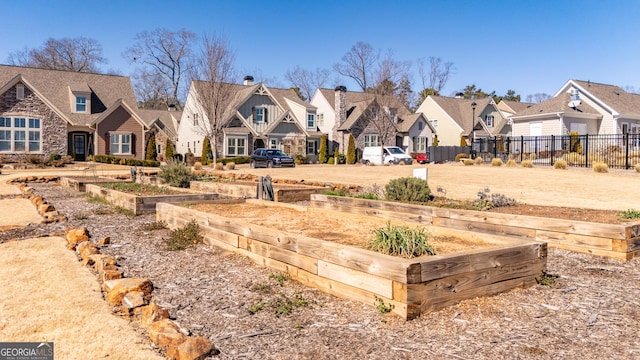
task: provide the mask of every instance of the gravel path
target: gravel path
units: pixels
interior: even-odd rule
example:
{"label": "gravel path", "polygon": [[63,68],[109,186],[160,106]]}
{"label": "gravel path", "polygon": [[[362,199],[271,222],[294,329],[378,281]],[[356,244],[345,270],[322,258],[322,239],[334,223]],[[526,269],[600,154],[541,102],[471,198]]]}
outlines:
{"label": "gravel path", "polygon": [[[42,224],[0,233],[0,241],[46,235],[71,225],[88,227],[93,241],[109,235],[113,243],[101,251],[115,256],[128,277],[146,276],[155,284],[154,299],[170,310],[172,317],[195,334],[210,338],[221,352],[216,358],[227,359],[420,359],[431,358],[464,359],[576,359],[631,359],[640,357],[639,335],[640,305],[637,294],[640,287],[640,259],[625,263],[553,249],[549,249],[548,272],[558,276],[554,285],[519,289],[488,298],[473,299],[408,322],[388,314],[380,314],[374,306],[336,298],[286,279],[239,256],[201,245],[185,251],[171,252],[164,250],[163,239],[169,235],[168,230],[144,230],[156,220],[152,215],[133,217],[117,214],[108,205],[88,204],[82,194],[52,185],[32,184],[37,192],[54,204],[69,219],[67,223]],[[285,312],[291,307],[291,314],[279,314],[275,311]]]}

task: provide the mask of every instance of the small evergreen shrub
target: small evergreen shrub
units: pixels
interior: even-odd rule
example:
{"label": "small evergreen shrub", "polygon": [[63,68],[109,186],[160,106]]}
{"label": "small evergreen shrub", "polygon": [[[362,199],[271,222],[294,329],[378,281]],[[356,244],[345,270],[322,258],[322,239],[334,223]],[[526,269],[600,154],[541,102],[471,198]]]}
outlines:
{"label": "small evergreen shrub", "polygon": [[482,157],[478,156],[479,157],[476,157],[474,161],[476,165],[482,165],[484,163],[484,159]]}
{"label": "small evergreen shrub", "polygon": [[521,166],[525,168],[533,168],[533,162],[530,160],[524,160],[521,162]]}
{"label": "small evergreen shrub", "polygon": [[184,227],[171,231],[169,238],[165,239],[166,250],[173,251],[183,250],[187,248],[204,242],[204,237],[199,226],[196,221],[192,219]]}
{"label": "small evergreen shrub", "polygon": [[563,160],[557,160],[553,165],[554,168],[557,169],[564,169],[566,170],[568,166],[567,161]]}
{"label": "small evergreen shrub", "polygon": [[327,135],[323,134],[321,137],[318,154],[318,162],[322,164],[322,163],[326,163],[328,160],[328,152]]}
{"label": "small evergreen shrub", "polygon": [[236,164],[233,162],[229,162],[226,164],[226,168],[229,170],[234,170],[236,168]]}
{"label": "small evergreen shrub", "polygon": [[170,160],[165,166],[161,167],[158,177],[166,183],[172,186],[176,187],[189,188],[189,183],[193,178],[192,174],[189,167],[183,163]]}
{"label": "small evergreen shrub", "polygon": [[413,177],[403,177],[405,178],[392,179],[385,187],[385,196],[387,200],[406,202],[419,202],[423,203],[429,201],[431,197],[430,189],[426,180]]}
{"label": "small evergreen shrub", "polygon": [[156,160],[158,153],[157,155],[156,144],[156,140],[155,135],[151,135],[147,143],[147,145],[145,155],[145,160]]}
{"label": "small evergreen shrub", "polygon": [[498,207],[514,206],[516,203],[515,199],[506,196],[502,194],[495,193],[495,194],[488,195],[484,192],[478,192],[478,198],[472,204],[473,207],[481,211],[486,211]]}
{"label": "small evergreen shrub", "polygon": [[195,162],[194,165],[194,169],[197,170],[201,170],[203,166],[204,165],[200,162]]}
{"label": "small evergreen shrub", "polygon": [[308,156],[306,156],[302,154],[299,154],[295,156],[295,163],[298,164],[309,164],[310,161]]}
{"label": "small evergreen shrub", "polygon": [[357,160],[356,157],[356,153],[355,140],[352,133],[351,135],[350,133],[349,139],[346,158],[346,163],[349,164],[355,164]]}
{"label": "small evergreen shrub", "polygon": [[214,169],[217,170],[224,170],[224,164],[221,162],[217,162],[215,165]]}
{"label": "small evergreen shrub", "polygon": [[472,159],[466,158],[463,160],[463,164],[466,166],[471,166],[475,164],[475,161]]}
{"label": "small evergreen shrub", "polygon": [[491,161],[491,165],[495,167],[498,167],[503,165],[504,164],[501,158],[493,158]]}
{"label": "small evergreen shrub", "polygon": [[369,249],[385,254],[410,258],[426,255],[437,255],[432,246],[427,243],[431,235],[423,228],[419,228],[411,229],[406,226],[392,225],[389,221],[386,227],[379,228],[374,230],[375,238],[368,243]]}
{"label": "small evergreen shrub", "polygon": [[456,162],[460,162],[461,158],[462,159],[468,158],[468,155],[465,153],[460,153],[456,155],[455,160]]}
{"label": "small evergreen shrub", "polygon": [[506,164],[506,167],[516,167],[516,161],[513,159],[509,159]]}
{"label": "small evergreen shrub", "polygon": [[211,163],[212,161],[212,157],[210,159],[210,153],[211,155],[212,156],[212,149],[211,147],[209,138],[205,135],[203,142],[201,158],[201,162],[203,165],[207,165]]}
{"label": "small evergreen shrub", "polygon": [[334,164],[334,157],[329,157],[327,161],[327,164]]}
{"label": "small evergreen shrub", "polygon": [[608,171],[608,165],[604,162],[594,162],[593,165],[593,169],[595,172],[602,173],[607,173]]}
{"label": "small evergreen shrub", "polygon": [[218,158],[217,161],[222,163],[226,165],[227,164],[233,161],[236,165],[241,164],[246,164],[250,163],[250,156],[238,156],[236,157],[222,158]]}

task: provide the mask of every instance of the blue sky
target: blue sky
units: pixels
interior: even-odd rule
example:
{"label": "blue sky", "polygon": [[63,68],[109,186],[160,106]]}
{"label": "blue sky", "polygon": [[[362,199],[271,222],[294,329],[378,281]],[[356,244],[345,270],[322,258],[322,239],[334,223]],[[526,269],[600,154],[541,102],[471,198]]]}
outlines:
{"label": "blue sky", "polygon": [[[0,0],[0,11],[3,15],[0,46],[0,63],[6,63],[9,53],[26,48],[40,47],[48,38],[77,37],[82,36],[97,39],[102,45],[108,64],[102,66],[104,70],[113,69],[126,76],[134,70],[121,55],[138,32],[163,27],[174,30],[184,28],[197,34],[211,33],[224,34],[236,53],[237,67],[245,74],[252,74],[258,79],[270,79],[280,86],[289,86],[283,74],[298,65],[306,69],[331,68],[358,40],[384,51],[392,49],[395,59],[413,61],[413,91],[419,91],[421,86],[415,65],[416,59],[435,56],[454,63],[455,71],[443,91],[446,96],[472,83],[486,92],[495,91],[500,96],[511,88],[524,97],[536,93],[554,94],[569,78],[640,88],[640,20],[640,1],[543,1],[518,0],[504,1],[379,1],[375,0],[283,1],[164,1],[107,0],[103,1],[16,1]],[[353,91],[357,89],[354,83],[342,78],[341,82]]]}

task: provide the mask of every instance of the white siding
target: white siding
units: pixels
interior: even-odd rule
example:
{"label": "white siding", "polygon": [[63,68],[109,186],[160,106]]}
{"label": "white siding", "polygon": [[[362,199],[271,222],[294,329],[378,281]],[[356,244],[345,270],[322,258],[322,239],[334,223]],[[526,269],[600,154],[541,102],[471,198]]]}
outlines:
{"label": "white siding", "polygon": [[202,153],[202,148],[204,136],[202,130],[193,125],[193,114],[198,112],[199,116],[198,123],[202,124],[208,120],[195,100],[196,96],[193,95],[191,88],[186,101],[181,120],[178,127],[178,140],[176,144],[176,152],[183,155],[190,150],[195,156],[200,156]]}
{"label": "white siding", "polygon": [[[320,90],[316,90],[316,91],[310,102],[310,104],[317,107],[316,116],[316,122],[319,128],[322,133],[327,134],[329,142],[334,141],[333,136],[333,132],[332,130],[336,120],[336,116],[334,107],[335,105],[335,98],[327,99],[325,98]],[[324,119],[321,125],[318,121],[318,115],[323,114]]]}

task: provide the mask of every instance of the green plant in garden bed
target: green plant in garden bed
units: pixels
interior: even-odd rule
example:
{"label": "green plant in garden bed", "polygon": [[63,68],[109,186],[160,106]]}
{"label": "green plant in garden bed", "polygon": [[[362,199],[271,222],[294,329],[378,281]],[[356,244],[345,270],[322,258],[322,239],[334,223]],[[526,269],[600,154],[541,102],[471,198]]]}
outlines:
{"label": "green plant in garden bed", "polygon": [[623,219],[640,219],[640,210],[633,209],[629,209],[625,211],[624,211],[619,214],[619,217]]}
{"label": "green plant in garden bed", "polygon": [[424,203],[431,200],[431,196],[430,189],[426,180],[414,177],[403,177],[405,178],[392,179],[385,187],[385,195],[387,200],[395,201]]}
{"label": "green plant in garden bed", "polygon": [[180,162],[174,161],[169,161],[166,166],[161,167],[161,171],[159,172],[158,177],[168,184],[172,186],[177,187],[188,188],[190,183],[193,179],[193,175],[189,167],[185,164]]}
{"label": "green plant in garden bed", "polygon": [[190,220],[184,227],[173,230],[170,235],[165,241],[166,249],[172,251],[183,250],[194,245],[198,244],[203,243],[204,239],[200,227],[195,220]]}
{"label": "green plant in garden bed", "polygon": [[100,186],[113,190],[128,193],[132,193],[138,195],[164,195],[175,194],[175,192],[167,187],[161,186],[157,186],[149,184],[145,184],[124,182],[117,182],[113,183],[105,183]]}
{"label": "green plant in garden bed", "polygon": [[386,304],[382,298],[376,297],[376,300],[375,305],[379,313],[383,314],[388,313],[389,313],[394,310],[395,306],[396,305],[390,304]]}
{"label": "green plant in garden bed", "polygon": [[343,197],[347,195],[346,191],[344,190],[328,190],[323,192],[324,195],[335,196],[341,196]]}
{"label": "green plant in garden bed", "polygon": [[387,226],[373,230],[375,237],[368,244],[369,249],[385,254],[410,258],[425,255],[437,255],[432,246],[427,243],[431,235],[423,228],[418,228],[412,229],[406,226],[394,225],[387,221]]}

